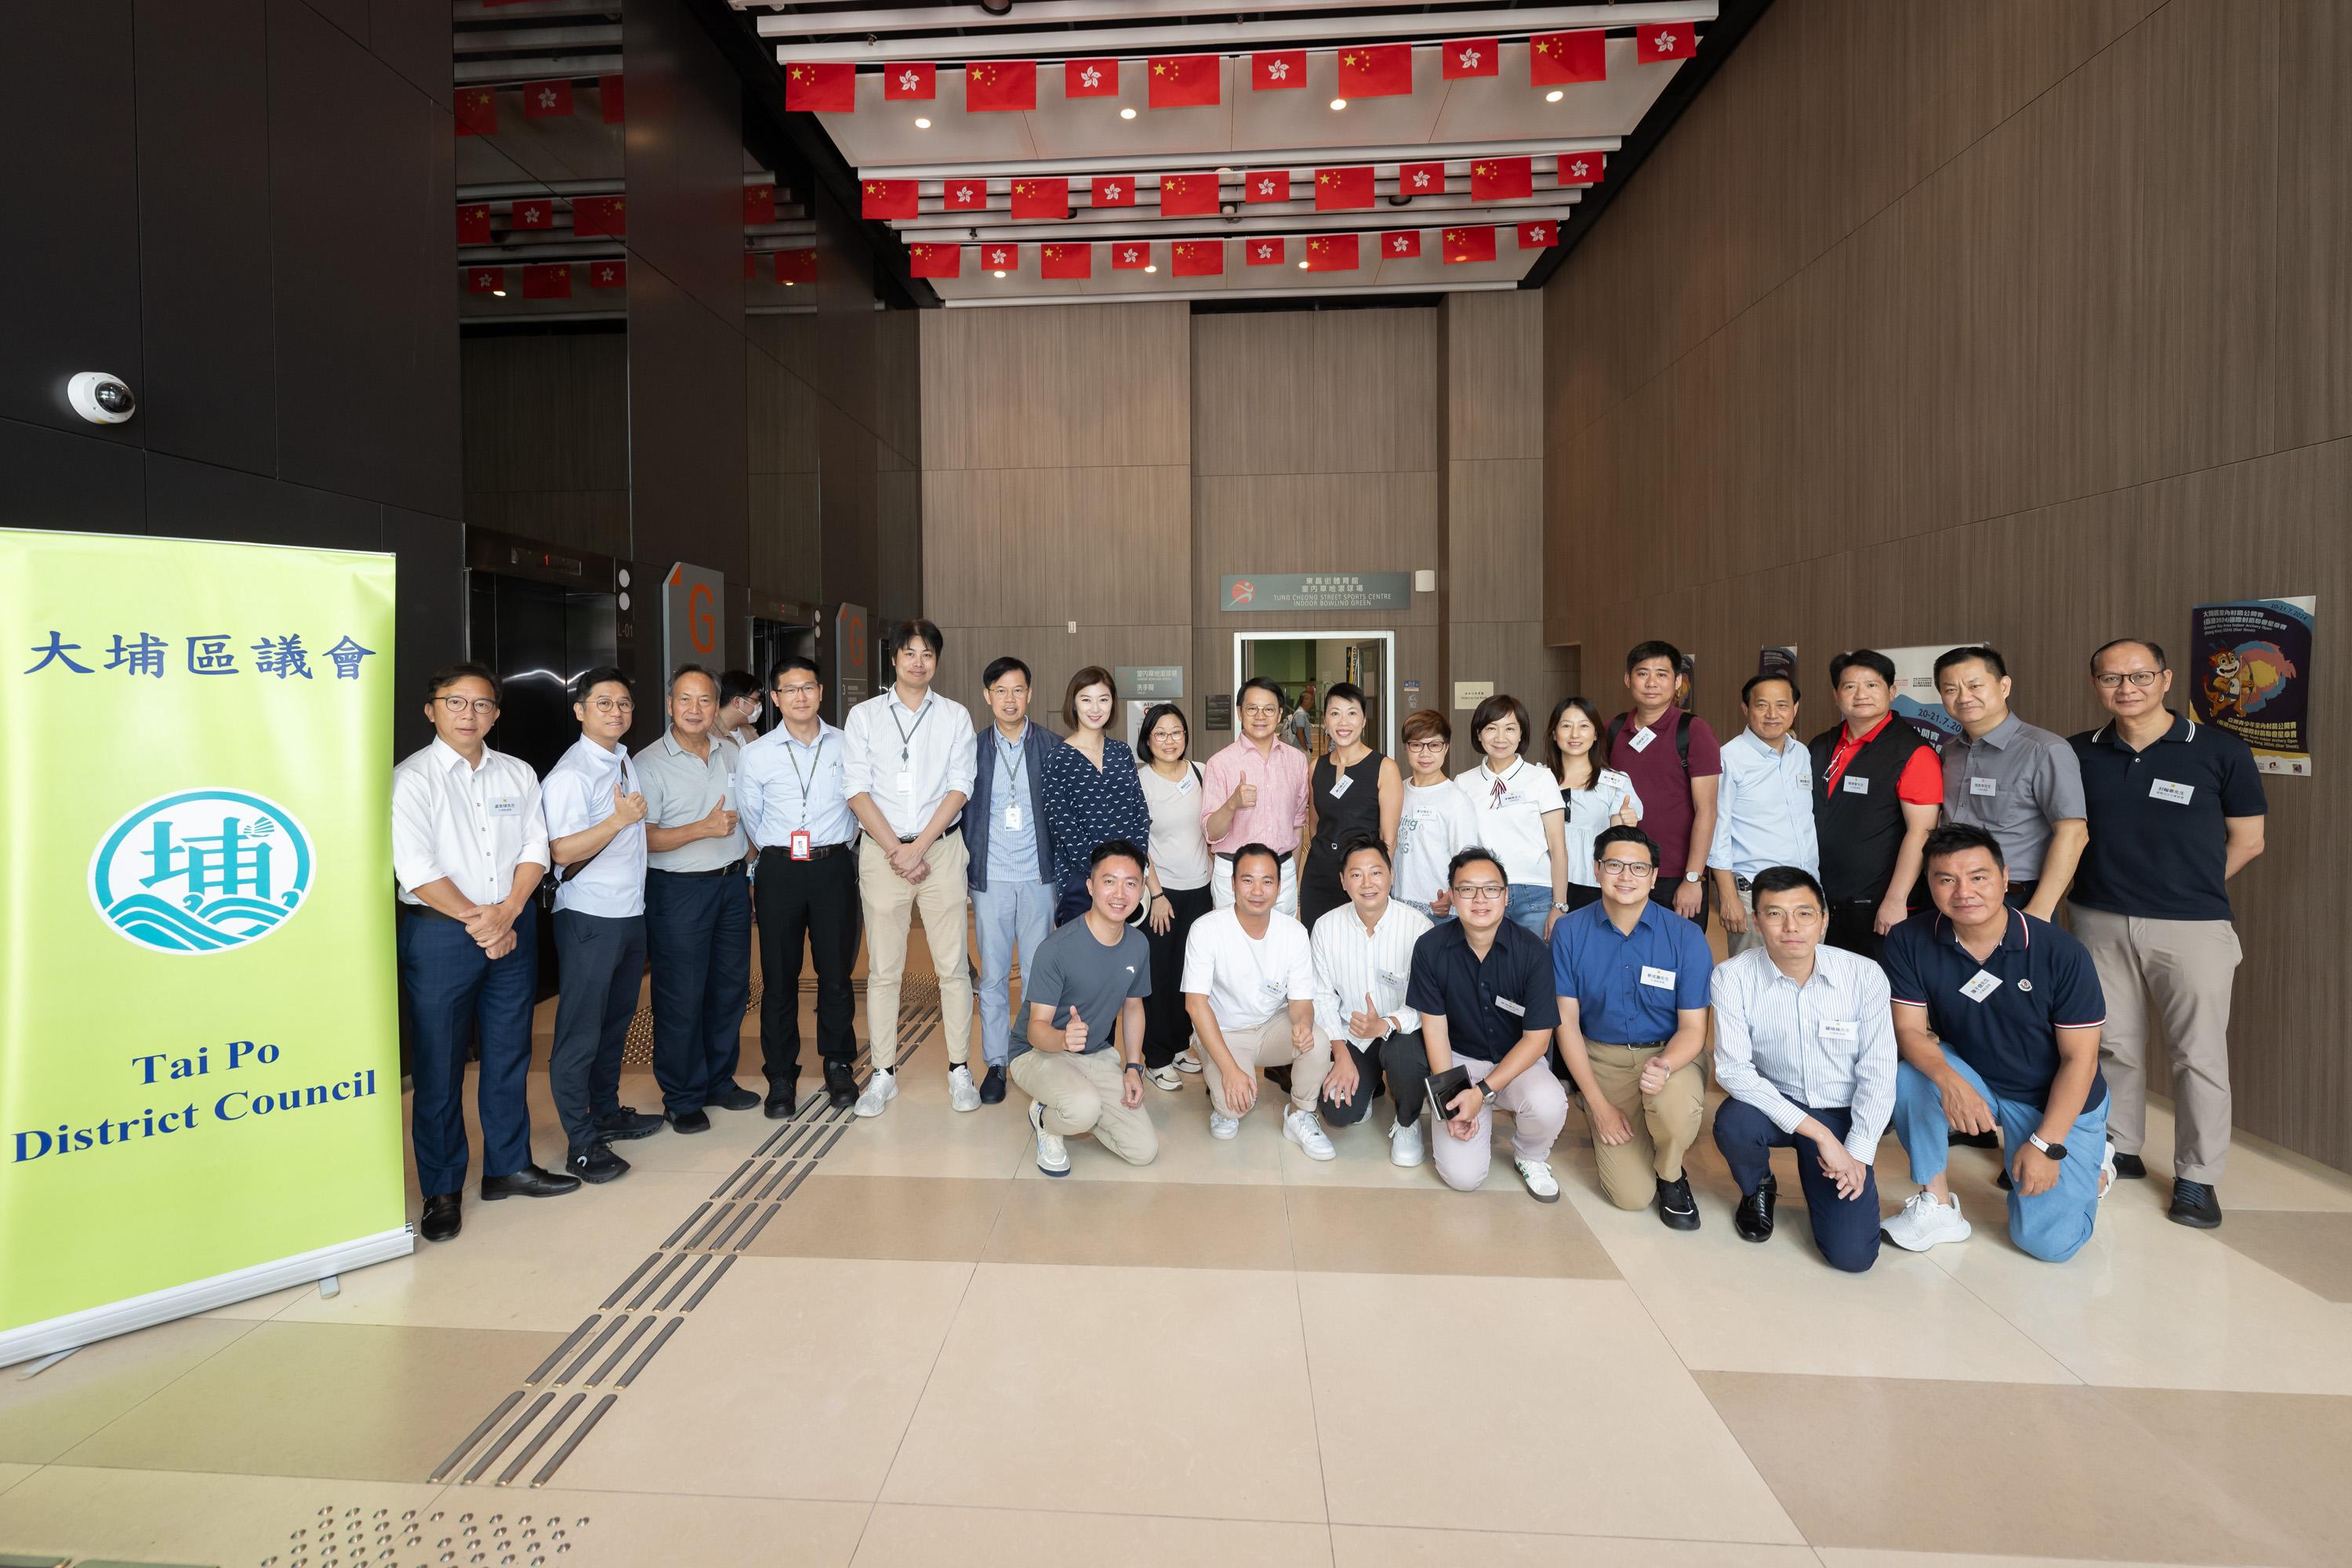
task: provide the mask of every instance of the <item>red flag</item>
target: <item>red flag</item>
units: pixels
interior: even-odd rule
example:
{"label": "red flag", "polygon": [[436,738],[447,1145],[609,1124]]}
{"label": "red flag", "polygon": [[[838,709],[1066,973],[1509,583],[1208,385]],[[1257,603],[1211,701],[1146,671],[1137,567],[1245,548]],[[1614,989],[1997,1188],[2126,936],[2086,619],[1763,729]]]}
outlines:
{"label": "red flag", "polygon": [[1219,208],[1219,180],[1213,173],[1162,175],[1160,185],[1160,211],[1161,216],[1215,216]]}
{"label": "red flag", "polygon": [[930,100],[936,98],[936,65],[929,63],[901,63],[888,68],[884,74],[884,95],[886,101],[901,100]]}
{"label": "red flag", "polygon": [[1250,267],[1283,265],[1286,259],[1286,240],[1281,237],[1254,237],[1245,241],[1244,247],[1245,262]]}
{"label": "red flag", "polygon": [[742,195],[742,216],[745,226],[768,225],[776,222],[775,212],[776,188],[772,183],[744,185]]}
{"label": "red flag", "polygon": [[1497,76],[1499,71],[1499,39],[1493,37],[1452,40],[1442,47],[1443,76],[1444,79]]}
{"label": "red flag", "polygon": [[468,204],[457,207],[457,242],[461,245],[481,245],[490,243],[491,237],[489,209],[488,204]]}
{"label": "red flag", "polygon": [[1532,195],[1532,162],[1528,157],[1479,159],[1472,166],[1471,195],[1475,201],[1486,201],[1528,197]]}
{"label": "red flag", "polygon": [[522,293],[525,299],[567,300],[572,297],[572,268],[570,263],[529,264],[523,267]]}
{"label": "red flag", "polygon": [[1637,63],[1655,63],[1690,58],[1694,55],[1696,45],[1695,29],[1689,22],[1637,26],[1635,31]]}
{"label": "red flag", "polygon": [[1537,35],[1530,38],[1530,78],[1532,86],[1547,86],[1605,80],[1605,34],[1597,28],[1579,31]]}
{"label": "red flag", "polygon": [[1595,184],[1601,179],[1605,171],[1605,154],[1598,152],[1561,153],[1558,159],[1558,183],[1565,187]]}
{"label": "red flag", "polygon": [[801,247],[776,251],[773,264],[775,281],[788,285],[815,282],[817,276],[817,253],[814,247]]}
{"label": "red flag", "polygon": [[625,288],[625,261],[614,259],[599,261],[590,264],[592,289],[603,289]]}
{"label": "red flag", "polygon": [[1381,236],[1381,254],[1385,259],[1418,258],[1422,252],[1420,231],[1416,230],[1389,231]]}
{"label": "red flag", "polygon": [[1157,56],[1148,59],[1148,101],[1150,108],[1158,109],[1219,104],[1221,100],[1222,60],[1216,55]]}
{"label": "red flag", "polygon": [[1084,279],[1091,277],[1092,245],[1084,243],[1051,243],[1040,247],[1040,277],[1049,279]]}
{"label": "red flag", "polygon": [[1066,99],[1116,97],[1120,89],[1119,62],[1114,58],[1088,58],[1066,61],[1064,95]]}
{"label": "red flag", "polygon": [[1410,94],[1412,90],[1412,46],[1407,44],[1359,46],[1339,51],[1339,94],[1349,98]]}
{"label": "red flag", "polygon": [[570,117],[574,111],[572,83],[567,79],[526,83],[521,93],[524,110],[528,118]]}
{"label": "red flag", "polygon": [[1359,235],[1350,234],[1318,236],[1307,239],[1306,249],[1306,269],[1311,272],[1359,269],[1360,264]]}
{"label": "red flag", "polygon": [[1013,181],[1011,186],[1011,216],[1015,218],[1062,218],[1069,216],[1069,181],[1066,178],[1023,177]]}
{"label": "red flag", "polygon": [[966,111],[1026,111],[1034,110],[1036,103],[1036,68],[1034,60],[979,61],[965,67]]}
{"label": "red flag", "polygon": [[869,180],[862,183],[861,217],[869,219],[912,218],[918,215],[918,183],[913,180]]}
{"label": "red flag", "polygon": [[1223,243],[1219,240],[1177,242],[1171,246],[1171,272],[1176,277],[1220,276],[1223,270]]}
{"label": "red flag", "polygon": [[791,63],[787,68],[787,110],[819,112],[849,112],[855,110],[855,67],[847,62],[802,62]]}
{"label": "red flag", "polygon": [[1522,249],[1545,247],[1558,243],[1557,223],[1549,220],[1538,220],[1517,225],[1518,247]]}
{"label": "red flag", "polygon": [[1252,56],[1252,84],[1255,90],[1302,89],[1307,86],[1307,53],[1303,50],[1257,52]]}
{"label": "red flag", "polygon": [[625,234],[625,197],[618,195],[576,196],[572,202],[574,237],[620,237]]}
{"label": "red flag", "polygon": [[1110,246],[1112,269],[1146,269],[1151,265],[1151,247],[1148,242],[1122,241]]}
{"label": "red flag", "polygon": [[1097,176],[1091,182],[1091,205],[1096,207],[1132,207],[1135,204],[1135,184],[1122,176]]}
{"label": "red flag", "polygon": [[1442,238],[1444,259],[1447,264],[1477,261],[1492,261],[1496,259],[1495,229],[1489,226],[1444,229]]}
{"label": "red flag", "polygon": [[911,276],[920,279],[956,278],[960,276],[961,247],[954,244],[913,244],[908,247]]}
{"label": "red flag", "polygon": [[462,89],[456,97],[456,133],[459,135],[497,135],[499,127],[496,94],[492,89]]}
{"label": "red flag", "polygon": [[1442,163],[1416,163],[1399,165],[1399,194],[1408,196],[1415,196],[1443,194],[1446,188],[1445,165]]}
{"label": "red flag", "polygon": [[598,78],[598,92],[603,123],[624,123],[625,114],[624,76],[614,74]]}
{"label": "red flag", "polygon": [[989,247],[983,256],[984,265],[993,271],[1005,272],[1018,268],[1019,246],[1005,244],[998,244]]}
{"label": "red flag", "polygon": [[1316,175],[1315,206],[1318,211],[1372,207],[1375,203],[1374,172],[1370,165],[1345,168],[1318,169]]}
{"label": "red flag", "polygon": [[965,178],[942,183],[942,209],[951,211],[985,209],[988,204],[987,182],[981,178]]}
{"label": "red flag", "polygon": [[531,230],[551,229],[553,226],[553,203],[551,199],[542,198],[515,201],[510,206],[509,227],[518,230]]}
{"label": "red flag", "polygon": [[1287,202],[1290,198],[1290,174],[1288,169],[1255,171],[1246,175],[1244,181],[1245,200],[1249,202]]}
{"label": "red flag", "polygon": [[503,295],[506,290],[506,268],[475,268],[467,269],[467,287],[468,292],[489,295]]}

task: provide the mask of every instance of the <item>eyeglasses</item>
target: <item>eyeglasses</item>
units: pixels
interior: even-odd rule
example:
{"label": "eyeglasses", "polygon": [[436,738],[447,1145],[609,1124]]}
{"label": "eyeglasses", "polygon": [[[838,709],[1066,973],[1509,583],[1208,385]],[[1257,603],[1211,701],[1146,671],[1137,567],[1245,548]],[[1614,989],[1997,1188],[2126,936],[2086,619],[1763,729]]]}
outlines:
{"label": "eyeglasses", "polygon": [[821,689],[816,682],[803,682],[779,686],[776,689],[776,695],[780,700],[805,695],[814,695]]}
{"label": "eyeglasses", "polygon": [[1482,901],[1503,899],[1508,890],[1502,885],[1489,883],[1457,886],[1452,889],[1456,900]]}
{"label": "eyeglasses", "polygon": [[608,714],[634,712],[634,700],[596,699],[583,705],[599,713]]}
{"label": "eyeglasses", "polygon": [[469,710],[478,715],[486,717],[495,713],[499,709],[497,700],[470,700],[457,696],[446,696],[436,699],[443,709],[454,716],[463,715]]}
{"label": "eyeglasses", "polygon": [[1604,859],[1598,862],[1598,868],[1607,874],[1647,878],[1655,875],[1655,868],[1645,862],[1636,862],[1625,859]]}
{"label": "eyeglasses", "polygon": [[2095,682],[2101,689],[2113,690],[2126,681],[2135,688],[2145,689],[2151,687],[2158,680],[2161,672],[2154,669],[2140,668],[2120,672],[2100,672],[2095,676]]}
{"label": "eyeglasses", "polygon": [[1441,738],[1433,737],[1410,741],[1406,744],[1410,752],[1437,751],[1442,752],[1447,748],[1448,742]]}

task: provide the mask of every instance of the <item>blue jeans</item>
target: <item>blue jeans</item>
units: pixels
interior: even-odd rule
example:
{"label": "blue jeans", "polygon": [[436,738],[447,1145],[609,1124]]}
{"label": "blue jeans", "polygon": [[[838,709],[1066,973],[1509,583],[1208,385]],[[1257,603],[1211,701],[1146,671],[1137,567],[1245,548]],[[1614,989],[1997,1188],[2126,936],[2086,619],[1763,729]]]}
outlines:
{"label": "blue jeans", "polygon": [[403,913],[398,922],[397,947],[401,982],[408,993],[413,1029],[412,1129],[420,1191],[426,1197],[459,1193],[465,1185],[470,1154],[462,1110],[468,1040],[478,1039],[478,1111],[485,1140],[483,1174],[511,1175],[531,1162],[527,1090],[535,991],[538,910],[528,907],[512,929],[518,944],[506,957],[492,962],[458,921]]}
{"label": "blue jeans", "polygon": [[[2071,1258],[2091,1237],[2098,1204],[2098,1185],[2105,1150],[2109,1100],[2104,1100],[2077,1116],[2064,1141],[2069,1155],[2059,1163],[2059,1181],[2049,1192],[2029,1198],[2013,1190],[2008,1195],[2009,1234],[2028,1255],[2057,1263]],[[1909,1157],[1913,1180],[1923,1187],[1946,1170],[1950,1125],[1936,1086],[1927,1075],[1906,1062],[1899,1065],[1893,1127]],[[2042,1107],[1997,1095],[1974,1068],[1946,1048],[1945,1060],[1990,1105],[2000,1129],[2005,1163],[2014,1183],[2016,1155],[2043,1120]]]}
{"label": "blue jeans", "polygon": [[1507,913],[1509,919],[1540,939],[1544,936],[1546,920],[1552,909],[1552,892],[1549,884],[1539,885],[1513,883],[1509,885]]}
{"label": "blue jeans", "polygon": [[738,871],[713,877],[683,876],[656,869],[646,876],[645,918],[655,1039],[653,1067],[667,1110],[675,1117],[703,1108],[715,1094],[734,1087],[750,984],[751,898]]}
{"label": "blue jeans", "polygon": [[979,1008],[984,1064],[1000,1068],[1008,1064],[1011,1028],[1010,979],[1016,947],[1024,976],[1034,965],[1038,948],[1054,929],[1057,890],[1049,883],[993,879],[989,889],[971,892],[980,969]]}
{"label": "blue jeans", "polygon": [[[1769,1150],[1790,1147],[1798,1151],[1798,1172],[1815,1243],[1832,1267],[1849,1272],[1865,1272],[1875,1260],[1880,1247],[1880,1210],[1874,1172],[1866,1177],[1864,1188],[1854,1199],[1841,1198],[1834,1182],[1822,1172],[1812,1141],[1780,1130],[1763,1111],[1744,1101],[1728,1098],[1717,1109],[1713,1136],[1745,1198],[1755,1192],[1769,1171]],[[1851,1108],[1819,1109],[1800,1106],[1843,1142],[1851,1130]]]}

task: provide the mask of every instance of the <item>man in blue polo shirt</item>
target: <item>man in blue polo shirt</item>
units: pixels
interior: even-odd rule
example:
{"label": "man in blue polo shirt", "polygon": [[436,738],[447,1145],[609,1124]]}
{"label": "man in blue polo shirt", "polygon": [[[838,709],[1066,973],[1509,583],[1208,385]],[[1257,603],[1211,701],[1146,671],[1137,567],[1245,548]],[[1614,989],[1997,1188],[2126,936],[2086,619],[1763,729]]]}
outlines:
{"label": "man in blue polo shirt", "polygon": [[1696,1061],[1706,1042],[1713,955],[1699,927],[1650,898],[1659,867],[1658,847],[1642,828],[1617,825],[1596,837],[1593,854],[1602,898],[1558,921],[1551,941],[1560,1053],[1584,1099],[1601,1187],[1613,1205],[1628,1211],[1655,1203],[1662,1223],[1676,1230],[1696,1230],[1700,1223],[1683,1163],[1700,1132],[1705,1109],[1704,1083]]}
{"label": "man in blue polo shirt", "polygon": [[2099,1037],[2105,1009],[2097,974],[2084,946],[2065,931],[2005,904],[2008,879],[1997,841],[1981,827],[1954,824],[1929,835],[1922,860],[1934,906],[1889,931],[1880,956],[1889,982],[1899,1055],[1894,1125],[1920,1189],[1884,1227],[1887,1239],[1913,1251],[1972,1234],[1946,1180],[1950,1132],[2000,1132],[2011,1188],[2008,1201],[2010,1237],[2028,1254],[2051,1262],[2069,1259],[2090,1238],[2099,1200],[2114,1174],[2106,1142],[2107,1091],[2099,1073]]}

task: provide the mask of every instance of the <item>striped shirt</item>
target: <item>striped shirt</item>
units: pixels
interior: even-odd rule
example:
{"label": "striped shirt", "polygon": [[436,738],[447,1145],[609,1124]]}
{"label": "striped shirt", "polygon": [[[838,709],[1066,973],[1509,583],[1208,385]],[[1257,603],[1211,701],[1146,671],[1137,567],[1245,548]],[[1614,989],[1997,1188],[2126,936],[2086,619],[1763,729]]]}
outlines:
{"label": "striped shirt", "polygon": [[1428,918],[1404,902],[1391,898],[1373,930],[1368,932],[1351,900],[1319,918],[1312,933],[1316,1026],[1328,1039],[1355,1038],[1346,1028],[1349,1016],[1361,1009],[1365,996],[1371,996],[1374,1012],[1394,1021],[1400,1033],[1417,1032],[1421,1026],[1419,1013],[1405,1005],[1415,942],[1433,927]]}

